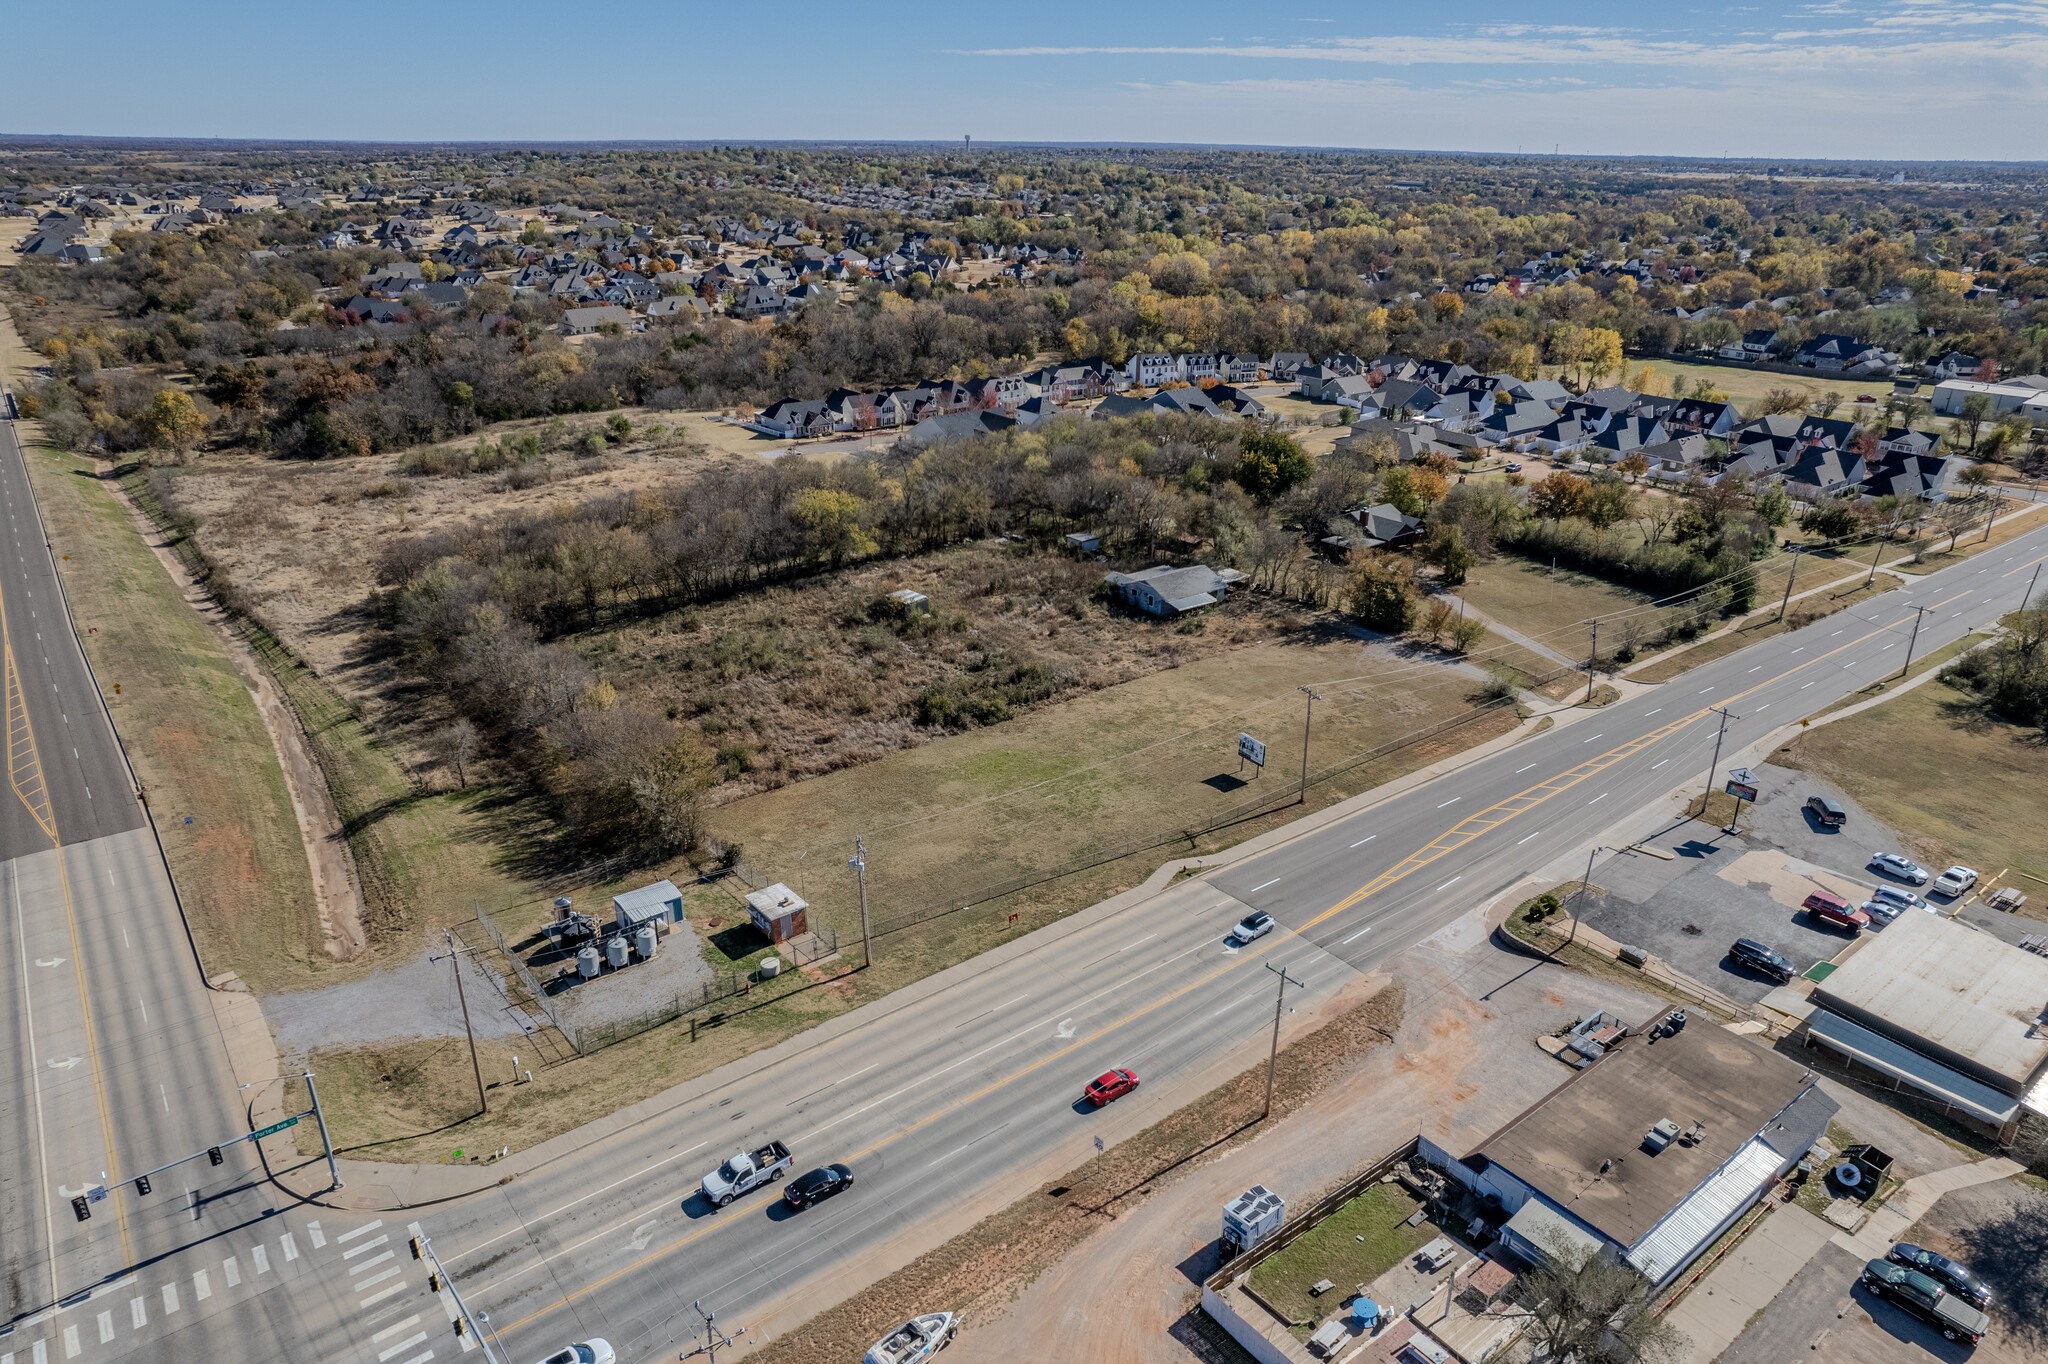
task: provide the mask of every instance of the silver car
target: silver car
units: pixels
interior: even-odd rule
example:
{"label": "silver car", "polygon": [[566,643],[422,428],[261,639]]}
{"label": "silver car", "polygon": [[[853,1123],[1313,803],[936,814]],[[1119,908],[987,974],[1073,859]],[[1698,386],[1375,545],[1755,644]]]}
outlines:
{"label": "silver car", "polygon": [[1923,885],[1930,879],[1927,870],[1899,853],[1878,853],[1871,858],[1870,864],[1885,873],[1914,885]]}
{"label": "silver car", "polygon": [[1914,908],[1929,909],[1927,901],[1919,895],[1899,887],[1888,885],[1878,885],[1872,892],[1873,900],[1888,903],[1897,909]]}

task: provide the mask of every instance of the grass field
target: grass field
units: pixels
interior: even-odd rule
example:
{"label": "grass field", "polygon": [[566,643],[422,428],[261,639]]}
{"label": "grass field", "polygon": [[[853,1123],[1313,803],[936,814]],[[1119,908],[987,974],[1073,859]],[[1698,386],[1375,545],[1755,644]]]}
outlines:
{"label": "grass field", "polygon": [[1875,397],[1880,404],[1891,388],[1888,380],[1817,375],[1798,375],[1660,360],[1631,361],[1631,369],[1641,366],[1670,377],[1674,382],[1682,378],[1690,383],[1703,379],[1729,395],[1730,400],[1743,410],[1770,389],[1791,388],[1809,395],[1816,402],[1832,391],[1845,405],[1835,415],[1846,418],[1859,414],[1850,411],[1850,401],[1860,394]]}
{"label": "grass field", "polygon": [[[1411,1228],[1404,1223],[1422,1205],[1402,1186],[1382,1184],[1373,1186],[1252,1270],[1248,1284],[1260,1297],[1298,1323],[1329,1315],[1356,1285],[1366,1285],[1408,1257],[1438,1233],[1428,1224]],[[1337,1286],[1324,1300],[1311,1296],[1310,1287],[1325,1278]]]}
{"label": "grass field", "polygon": [[[1627,675],[1631,680],[1647,683],[1665,682],[1700,664],[1722,657],[1762,640],[1800,627],[1826,615],[1854,606],[1898,586],[1896,579],[1884,574],[1866,589],[1862,573],[1840,574],[1840,563],[1826,565],[1826,571],[1840,576],[1802,577],[1793,584],[1802,592],[1809,586],[1829,585],[1830,591],[1792,602],[1781,624],[1777,602],[1753,613],[1738,627],[1710,639],[1665,654]],[[1785,583],[1784,565],[1779,565],[1774,581],[1780,595]],[[1773,593],[1760,591],[1760,599],[1771,600]]]}
{"label": "grass field", "polygon": [[[1935,534],[1931,525],[1923,534],[1924,548],[1917,558],[1909,554],[1887,564],[1901,572],[1914,575],[1930,573],[1999,546],[2048,522],[2048,504],[2008,517],[2001,513],[2001,521],[1991,529],[1988,541],[1981,521],[1977,528],[1960,536],[1953,551],[1948,548],[1949,538],[1945,533]],[[1900,541],[1901,548],[1909,547],[1906,541]]]}
{"label": "grass field", "polygon": [[[1645,608],[1653,599],[1645,593],[1566,568],[1553,569],[1505,552],[1493,561],[1476,566],[1461,592],[1470,603],[1494,619],[1564,656],[1584,661],[1591,643],[1586,624],[1594,618]],[[1498,641],[1489,639],[1479,650],[1487,654]],[[1558,666],[1553,660],[1543,660],[1544,672]],[[1609,650],[1615,636],[1606,631]],[[1653,615],[1644,617],[1646,623],[1656,620]]]}
{"label": "grass field", "polygon": [[[2048,878],[2048,858],[2039,831],[2048,821],[2048,751],[2035,732],[1992,717],[1969,695],[1934,680],[1856,715],[1810,730],[1774,755],[1771,762],[1825,775],[1878,818],[1905,834],[1912,854],[1934,867],[1958,862],[1981,869],[1988,877],[2002,869]],[[2035,909],[2044,899],[2042,886],[2020,880]]]}
{"label": "grass field", "polygon": [[235,663],[137,534],[134,524],[86,459],[33,447],[27,462],[89,658],[107,693],[108,705],[153,810],[207,972],[235,971],[259,991],[296,978],[325,960],[307,860],[276,753]]}

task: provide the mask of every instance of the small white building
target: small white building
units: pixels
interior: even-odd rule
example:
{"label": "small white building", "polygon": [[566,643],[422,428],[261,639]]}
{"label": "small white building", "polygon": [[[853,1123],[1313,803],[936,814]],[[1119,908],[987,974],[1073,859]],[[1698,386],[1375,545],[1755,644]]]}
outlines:
{"label": "small white building", "polygon": [[648,922],[681,923],[684,918],[682,893],[669,880],[662,881],[620,894],[612,899],[616,925],[621,930],[629,933]]}

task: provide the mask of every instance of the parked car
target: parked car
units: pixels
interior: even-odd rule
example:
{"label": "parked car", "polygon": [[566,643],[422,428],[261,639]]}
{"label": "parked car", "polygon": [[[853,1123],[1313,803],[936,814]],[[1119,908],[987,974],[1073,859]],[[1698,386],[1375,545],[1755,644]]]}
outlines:
{"label": "parked car", "polygon": [[612,1346],[603,1338],[594,1338],[584,1342],[570,1345],[543,1360],[541,1364],[616,1364],[616,1354]]}
{"label": "parked car", "polygon": [[1932,888],[1932,893],[1952,898],[1958,896],[1975,885],[1979,879],[1979,873],[1974,869],[1961,866],[1951,866],[1936,879]]}
{"label": "parked car", "polygon": [[1929,1322],[1948,1339],[1976,1343],[1989,1329],[1989,1319],[1982,1311],[1944,1289],[1938,1281],[1923,1272],[1885,1260],[1870,1260],[1860,1279],[1871,1295],[1889,1300],[1904,1310]]}
{"label": "parked car", "polygon": [[1263,911],[1257,911],[1247,916],[1234,927],[1229,936],[1233,940],[1240,944],[1245,944],[1265,935],[1273,929],[1274,921],[1271,915]]}
{"label": "parked car", "polygon": [[1886,900],[1871,899],[1861,903],[1858,907],[1861,911],[1870,916],[1873,928],[1888,924],[1894,920],[1902,910],[1902,906]]}
{"label": "parked car", "polygon": [[1806,897],[1802,906],[1813,920],[1858,932],[1870,924],[1870,916],[1841,898],[1825,892],[1816,892]]}
{"label": "parked car", "polygon": [[1508,461],[1505,465],[1505,471],[1511,473],[1517,473],[1523,471],[1523,465],[1518,461]]}
{"label": "parked car", "polygon": [[1887,885],[1878,885],[1872,892],[1873,898],[1896,906],[1901,909],[1910,908],[1929,909],[1926,899],[1904,888]]}
{"label": "parked car", "polygon": [[1106,1072],[1088,1084],[1082,1097],[1098,1109],[1136,1089],[1140,1083],[1139,1077],[1129,1069],[1118,1068]]}
{"label": "parked car", "polygon": [[784,1194],[784,1201],[792,1209],[799,1210],[839,1194],[852,1185],[854,1177],[848,1166],[836,1163],[808,1173],[789,1182]]}
{"label": "parked car", "polygon": [[1919,1271],[1937,1280],[1950,1292],[1980,1309],[1988,1307],[1992,1299],[1992,1292],[1988,1284],[1962,1264],[1914,1244],[1901,1242],[1893,1246],[1888,1256],[1891,1261]]}
{"label": "parked car", "polygon": [[1925,884],[1929,878],[1927,870],[1900,854],[1892,853],[1880,853],[1871,857],[1870,864],[1885,873],[1915,885]]}
{"label": "parked car", "polygon": [[1798,972],[1790,960],[1763,943],[1749,938],[1738,938],[1729,948],[1728,955],[1738,965],[1765,975],[1782,983],[1790,982]]}
{"label": "parked car", "polygon": [[1832,799],[1823,795],[1812,795],[1806,800],[1805,807],[1823,827],[1834,829],[1842,828],[1846,822],[1846,811],[1844,807]]}

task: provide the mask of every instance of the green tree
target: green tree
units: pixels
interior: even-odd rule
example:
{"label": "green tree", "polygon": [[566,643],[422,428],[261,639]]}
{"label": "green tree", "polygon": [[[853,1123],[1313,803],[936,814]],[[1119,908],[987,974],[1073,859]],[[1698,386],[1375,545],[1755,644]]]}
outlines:
{"label": "green tree", "polygon": [[1818,535],[1829,541],[1848,539],[1859,531],[1862,525],[1851,502],[1841,499],[1830,499],[1815,504],[1800,520],[1801,529],[1808,534]]}
{"label": "green tree", "polygon": [[1461,526],[1454,522],[1439,522],[1431,527],[1417,557],[1424,563],[1439,569],[1445,585],[1456,586],[1465,582],[1470,569],[1477,561],[1477,555],[1466,542]]}
{"label": "green tree", "polygon": [[156,393],[140,424],[145,437],[152,447],[174,451],[182,460],[203,436],[206,422],[188,395],[176,389],[163,389]]}
{"label": "green tree", "polygon": [[1955,428],[1964,439],[1966,448],[1974,450],[1983,424],[1991,415],[1992,406],[1990,396],[1983,393],[1971,393],[1965,397],[1961,409],[1954,422]]}
{"label": "green tree", "polygon": [[1415,627],[1419,613],[1418,598],[1412,584],[1412,575],[1404,561],[1390,554],[1369,554],[1356,563],[1346,585],[1346,600],[1351,613],[1367,628],[1389,635],[1403,634]]}
{"label": "green tree", "polygon": [[805,557],[813,561],[826,560],[835,568],[850,558],[863,558],[878,552],[878,541],[863,525],[864,503],[852,494],[839,490],[812,488],[799,495],[790,506],[790,517],[802,533],[802,544]]}
{"label": "green tree", "polygon": [[1753,509],[1765,523],[1775,529],[1789,524],[1794,509],[1791,497],[1781,486],[1773,484],[1755,498]]}
{"label": "green tree", "polygon": [[1278,432],[1265,430],[1246,431],[1241,439],[1239,459],[1231,478],[1260,502],[1268,502],[1290,488],[1308,479],[1314,472],[1313,462],[1294,440]]}

